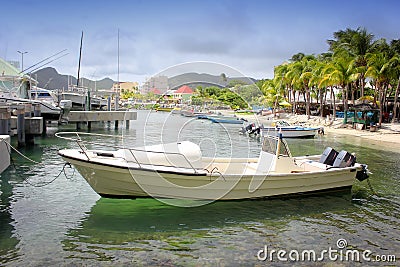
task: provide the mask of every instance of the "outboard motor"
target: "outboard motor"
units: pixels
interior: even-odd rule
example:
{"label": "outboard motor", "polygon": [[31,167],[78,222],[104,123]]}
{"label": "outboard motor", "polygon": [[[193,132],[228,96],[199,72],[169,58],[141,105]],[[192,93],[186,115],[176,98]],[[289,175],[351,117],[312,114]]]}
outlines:
{"label": "outboard motor", "polygon": [[319,162],[328,165],[333,166],[336,158],[338,154],[338,152],[334,149],[330,147],[327,147],[322,154],[320,159]]}
{"label": "outboard motor", "polygon": [[368,166],[364,164],[360,165],[362,166],[362,170],[358,171],[357,170],[356,176],[356,180],[357,178],[360,182],[361,181],[365,180],[369,178],[368,171]]}
{"label": "outboard motor", "polygon": [[343,150],[341,151],[340,151],[335,160],[333,164],[333,167],[336,167],[341,168],[354,166],[354,165],[356,161],[356,157],[348,152]]}

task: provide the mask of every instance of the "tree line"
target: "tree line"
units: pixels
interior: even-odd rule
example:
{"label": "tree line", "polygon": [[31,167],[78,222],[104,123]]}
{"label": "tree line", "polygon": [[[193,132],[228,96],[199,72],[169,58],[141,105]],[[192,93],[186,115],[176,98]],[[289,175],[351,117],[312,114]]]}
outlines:
{"label": "tree line", "polygon": [[[328,52],[315,55],[307,55],[300,53],[293,55],[289,61],[275,67],[273,79],[262,80],[261,89],[270,105],[276,108],[283,100],[291,103],[294,111],[298,105],[299,95],[303,96],[306,114],[310,117],[311,98],[317,99],[317,103],[322,107],[326,105],[327,93],[333,101],[332,106],[334,117],[336,107],[334,89],[339,89],[346,119],[349,100],[354,104],[355,99],[363,100],[370,99],[373,105],[380,110],[379,124],[381,124],[384,111],[393,113],[393,121],[398,117],[397,111],[400,80],[400,40],[392,40],[388,43],[384,38],[375,40],[375,36],[364,28],[348,29],[334,32],[333,39],[327,41],[329,48]],[[393,98],[394,106],[388,111],[388,97]],[[371,87],[366,88],[367,81]]]}

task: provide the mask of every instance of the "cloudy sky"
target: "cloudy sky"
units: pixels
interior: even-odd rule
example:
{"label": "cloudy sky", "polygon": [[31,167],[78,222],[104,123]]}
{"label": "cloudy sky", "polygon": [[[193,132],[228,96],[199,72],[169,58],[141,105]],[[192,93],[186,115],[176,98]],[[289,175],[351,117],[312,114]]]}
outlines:
{"label": "cloudy sky", "polygon": [[67,55],[47,65],[56,68],[61,74],[77,75],[81,31],[84,32],[81,76],[93,79],[108,77],[118,80],[118,30],[119,32],[120,81],[144,81],[145,79],[175,65],[196,61],[214,62],[228,66],[247,76],[255,78],[272,78],[274,66],[279,65],[296,53],[317,54],[328,50],[326,40],[332,38],[333,32],[350,28],[364,27],[378,38],[400,39],[400,1],[381,0],[377,1],[367,0],[303,1],[275,0],[158,0],[95,1],[75,0],[62,1],[52,0],[14,0],[1,2],[0,31],[0,57],[7,60],[20,60],[21,56],[17,51],[29,52],[24,55],[24,68],[30,66],[66,48]]}

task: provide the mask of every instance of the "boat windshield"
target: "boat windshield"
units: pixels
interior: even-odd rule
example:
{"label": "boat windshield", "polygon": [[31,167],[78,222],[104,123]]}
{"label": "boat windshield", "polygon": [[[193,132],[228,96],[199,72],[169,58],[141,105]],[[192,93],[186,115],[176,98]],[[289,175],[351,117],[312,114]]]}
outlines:
{"label": "boat windshield", "polygon": [[289,156],[291,157],[291,153],[288,146],[286,141],[283,139],[282,138],[279,140],[279,137],[271,136],[268,135],[263,138],[262,149],[262,151],[273,154],[275,154],[277,153],[277,149],[278,143],[280,140],[281,144],[279,148],[280,148],[278,155],[282,155]]}

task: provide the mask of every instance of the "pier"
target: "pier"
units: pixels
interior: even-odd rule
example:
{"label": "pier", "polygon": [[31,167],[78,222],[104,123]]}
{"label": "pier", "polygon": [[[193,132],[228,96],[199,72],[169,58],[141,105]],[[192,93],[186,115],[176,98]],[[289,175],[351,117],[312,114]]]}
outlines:
{"label": "pier", "polygon": [[76,123],[77,130],[81,129],[82,122],[86,122],[89,129],[91,128],[91,122],[109,122],[114,121],[115,128],[118,128],[119,121],[126,121],[126,127],[129,127],[129,121],[137,119],[137,112],[129,110],[126,111],[120,110],[116,111],[70,111],[68,117],[68,123]]}
{"label": "pier", "polygon": [[45,123],[43,117],[32,117],[32,110],[34,111],[34,115],[40,115],[40,110],[38,113],[37,107],[33,108],[31,104],[5,104],[0,107],[0,135],[17,136],[18,140],[18,146],[21,147],[27,144],[33,144],[34,136],[43,134],[45,127]]}

